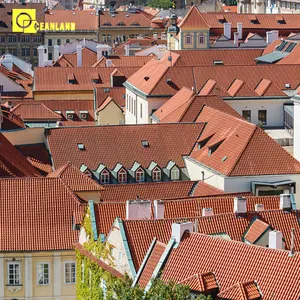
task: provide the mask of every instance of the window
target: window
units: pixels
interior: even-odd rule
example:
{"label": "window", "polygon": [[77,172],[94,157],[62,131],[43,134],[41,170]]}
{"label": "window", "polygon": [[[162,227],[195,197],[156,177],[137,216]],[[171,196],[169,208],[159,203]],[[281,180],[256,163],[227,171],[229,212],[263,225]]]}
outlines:
{"label": "window", "polygon": [[4,44],[5,40],[5,36],[1,35],[0,36],[0,42],[3,42]]}
{"label": "window", "polygon": [[37,284],[40,285],[48,285],[49,283],[49,263],[38,263],[37,266]]}
{"label": "window", "polygon": [[205,34],[203,33],[199,33],[198,38],[198,43],[200,44],[204,44],[205,42]]}
{"label": "window", "polygon": [[21,50],[22,56],[30,56],[30,49],[28,48],[22,48]]}
{"label": "window", "polygon": [[111,40],[111,35],[109,34],[102,34],[102,42],[110,42]]}
{"label": "window", "polygon": [[135,117],[136,115],[136,99],[134,99],[133,103],[134,101],[133,105],[134,103],[133,108],[133,113]]}
{"label": "window", "polygon": [[17,41],[17,37],[14,35],[9,35],[8,38],[8,42],[16,42]]}
{"label": "window", "polygon": [[144,170],[141,168],[139,168],[136,172],[136,181],[139,182],[143,182],[145,181]]}
{"label": "window", "polygon": [[258,113],[258,125],[266,125],[267,123],[267,111],[265,110],[259,110]]}
{"label": "window", "polygon": [[186,34],[186,44],[191,44],[192,42],[192,38],[191,34],[187,33],[189,34]]}
{"label": "window", "polygon": [[74,284],[76,280],[76,266],[75,262],[71,261],[73,262],[65,262],[64,267],[65,265],[65,284]]}
{"label": "window", "polygon": [[52,60],[52,53],[49,53],[48,55],[48,59],[51,60]]}
{"label": "window", "polygon": [[14,49],[10,49],[9,51],[12,55],[17,56],[17,49],[13,48]]}
{"label": "window", "polygon": [[57,45],[61,45],[61,39],[57,39]]}
{"label": "window", "polygon": [[21,284],[20,271],[20,263],[13,262],[9,262],[8,265],[8,285],[19,285]]}
{"label": "window", "polygon": [[2,85],[0,85],[0,93],[4,91],[4,86]]}
{"label": "window", "polygon": [[242,116],[249,122],[251,122],[251,110],[243,110],[242,112]]}
{"label": "window", "polygon": [[48,39],[48,46],[52,46],[52,39]]}
{"label": "window", "polygon": [[37,48],[34,48],[33,51],[33,55],[35,56],[39,55],[38,54]]}
{"label": "window", "polygon": [[33,38],[33,42],[42,42],[42,36],[38,35],[34,35]]}
{"label": "window", "polygon": [[171,180],[179,180],[180,176],[180,172],[178,168],[177,167],[173,167],[173,169],[171,171]]}
{"label": "window", "polygon": [[155,167],[153,171],[152,177],[153,181],[160,181],[161,179],[161,170],[157,167]]}
{"label": "window", "polygon": [[103,170],[100,177],[100,182],[103,184],[108,184],[110,181],[110,175],[108,170]]}
{"label": "window", "polygon": [[0,55],[4,55],[6,51],[5,52],[5,48],[0,48]]}
{"label": "window", "polygon": [[140,107],[140,118],[143,118],[143,107],[141,102]]}
{"label": "window", "polygon": [[118,266],[120,267],[122,264],[122,260],[123,254],[121,250],[119,250],[118,257]]}
{"label": "window", "polygon": [[30,36],[28,35],[22,35],[21,38],[21,42],[28,42],[26,43],[30,42]]}
{"label": "window", "polygon": [[66,39],[66,43],[70,43],[70,39]]}
{"label": "window", "polygon": [[118,174],[118,182],[121,183],[126,183],[127,181],[127,172],[123,169],[121,169]]}

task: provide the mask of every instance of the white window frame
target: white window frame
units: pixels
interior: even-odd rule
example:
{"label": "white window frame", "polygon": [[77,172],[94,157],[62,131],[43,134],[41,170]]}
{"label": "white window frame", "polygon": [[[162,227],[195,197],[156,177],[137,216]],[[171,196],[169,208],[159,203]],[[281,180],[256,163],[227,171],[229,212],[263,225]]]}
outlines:
{"label": "white window frame", "polygon": [[[7,264],[7,273],[8,285],[11,286],[17,286],[21,285],[21,263],[19,262],[13,261],[9,261]],[[10,283],[10,270],[9,266],[11,265],[18,265],[18,271],[19,281],[20,282],[16,283],[16,278],[13,279],[14,283]],[[14,275],[15,276],[16,272]]]}
{"label": "white window frame", "polygon": [[[174,166],[171,170],[171,175],[170,173],[171,180],[179,180],[180,178],[180,171],[178,167]],[[174,176],[174,173],[176,173],[176,176]]]}
{"label": "white window frame", "polygon": [[[37,262],[36,267],[36,275],[37,285],[42,286],[50,285],[50,262]],[[42,265],[48,265],[48,282],[46,283],[40,283],[39,280],[39,267]],[[43,269],[43,278],[45,275],[44,270],[44,266]]]}
{"label": "white window frame", "polygon": [[[123,167],[118,173],[118,182],[121,183],[127,183],[127,173],[125,169],[124,171]],[[123,177],[124,176],[126,177]]]}
{"label": "white window frame", "polygon": [[[68,285],[75,284],[76,284],[76,263],[75,261],[65,261],[64,264],[64,283]],[[69,276],[70,282],[67,282],[66,270],[66,266],[68,265],[69,270],[70,274]],[[75,267],[74,282],[72,282],[72,263],[73,265],[74,263]]]}
{"label": "white window frame", "polygon": [[109,184],[110,180],[110,175],[108,170],[105,169],[101,172],[100,177],[100,183],[103,184]]}
{"label": "white window frame", "polygon": [[135,175],[136,178],[135,178],[137,182],[144,182],[145,180],[145,173],[143,169],[142,168],[138,168]]}
{"label": "white window frame", "polygon": [[152,180],[155,181],[161,181],[161,169],[159,167],[155,167],[152,172]]}

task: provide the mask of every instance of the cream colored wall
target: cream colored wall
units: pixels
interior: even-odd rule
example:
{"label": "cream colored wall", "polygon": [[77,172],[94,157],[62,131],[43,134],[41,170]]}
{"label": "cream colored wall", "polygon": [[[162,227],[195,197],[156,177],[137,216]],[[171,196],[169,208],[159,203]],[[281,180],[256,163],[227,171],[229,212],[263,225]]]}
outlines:
{"label": "cream colored wall", "polygon": [[16,130],[8,132],[2,132],[3,135],[14,145],[34,144],[41,143],[45,143],[44,128],[25,128],[27,129]]}
{"label": "cream colored wall", "polygon": [[105,107],[105,109],[97,113],[97,124],[100,125],[107,124],[112,125],[116,125],[120,124],[120,121],[124,123],[125,123],[125,116],[118,106],[112,101]]}
{"label": "cream colored wall", "polygon": [[200,44],[199,41],[199,35],[201,32],[197,32],[196,37],[196,48],[199,49],[204,49],[208,48],[207,41],[208,40],[207,37],[207,32],[202,31],[204,32],[201,33],[204,33],[205,37],[204,35],[204,39],[205,43],[204,44]]}
{"label": "cream colored wall", "polygon": [[[69,299],[76,300],[76,284],[65,284],[64,280],[64,263],[71,261],[76,262],[75,252],[71,250],[72,251],[54,252],[20,253],[1,253],[2,258],[0,261],[0,270],[3,272],[0,274],[0,278],[4,283],[4,291],[0,291],[0,299],[12,299],[16,298],[29,299],[37,299],[54,300],[61,299],[59,300]],[[21,289],[16,292],[11,291],[9,287],[5,285],[8,283],[8,262],[14,258],[20,263],[21,269],[21,287],[15,287]],[[37,264],[42,262],[50,264],[49,285],[37,285]]]}
{"label": "cream colored wall", "polygon": [[76,194],[81,198],[87,201],[92,200],[96,203],[99,203],[100,201],[100,192],[98,191],[91,191],[81,192],[75,191]]}
{"label": "cream colored wall", "polygon": [[[183,49],[194,49],[195,47],[194,48],[195,39],[194,32],[192,31],[187,31],[185,32],[186,31],[182,32],[182,43]],[[186,41],[186,36],[187,34],[191,34],[191,44],[187,44]]]}
{"label": "cream colored wall", "polygon": [[82,91],[74,92],[70,91],[62,92],[55,92],[51,91],[47,92],[33,92],[34,100],[79,100],[77,99],[84,100],[93,100],[94,98],[93,91],[91,88],[91,91]]}

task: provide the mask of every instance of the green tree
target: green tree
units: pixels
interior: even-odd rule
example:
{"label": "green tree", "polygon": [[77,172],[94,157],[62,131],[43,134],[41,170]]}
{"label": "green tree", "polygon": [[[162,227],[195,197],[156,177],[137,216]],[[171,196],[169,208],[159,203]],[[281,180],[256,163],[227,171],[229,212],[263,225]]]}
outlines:
{"label": "green tree", "polygon": [[147,4],[148,6],[161,9],[161,8],[164,9],[168,9],[172,7],[173,5],[173,1],[169,0],[150,0]]}

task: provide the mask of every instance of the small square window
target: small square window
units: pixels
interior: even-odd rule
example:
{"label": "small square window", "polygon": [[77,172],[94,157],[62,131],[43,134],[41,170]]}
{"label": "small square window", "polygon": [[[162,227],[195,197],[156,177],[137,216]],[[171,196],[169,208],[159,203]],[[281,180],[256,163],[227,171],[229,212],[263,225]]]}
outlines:
{"label": "small square window", "polygon": [[85,145],[81,143],[77,144],[79,150],[83,150],[81,151],[85,150]]}

